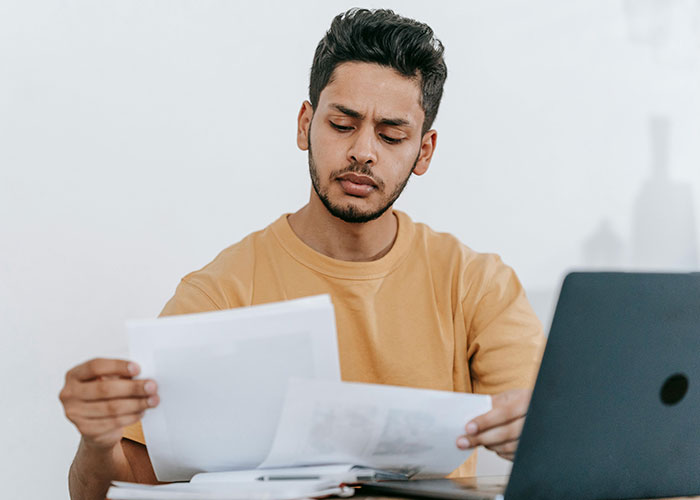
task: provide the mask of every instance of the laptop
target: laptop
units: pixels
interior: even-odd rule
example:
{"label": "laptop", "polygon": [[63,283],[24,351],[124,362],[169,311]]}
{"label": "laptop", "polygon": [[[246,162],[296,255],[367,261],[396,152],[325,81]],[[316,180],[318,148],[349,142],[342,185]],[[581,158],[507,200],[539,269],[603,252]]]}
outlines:
{"label": "laptop", "polygon": [[362,487],[365,492],[437,498],[507,500],[565,499],[570,500],[650,498],[700,495],[700,273],[679,274],[623,273],[571,273],[564,280],[541,365],[510,476],[502,478],[435,479],[377,482]]}

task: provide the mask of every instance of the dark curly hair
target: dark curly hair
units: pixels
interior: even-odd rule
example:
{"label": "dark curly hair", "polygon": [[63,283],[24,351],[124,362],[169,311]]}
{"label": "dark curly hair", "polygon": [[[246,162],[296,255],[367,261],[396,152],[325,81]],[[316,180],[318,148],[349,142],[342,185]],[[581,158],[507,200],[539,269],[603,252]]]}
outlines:
{"label": "dark curly hair", "polygon": [[312,107],[316,109],[322,91],[330,82],[335,68],[341,63],[353,61],[374,63],[392,68],[406,77],[419,79],[421,90],[421,103],[425,116],[422,129],[422,134],[430,129],[438,111],[447,74],[447,69],[443,58],[444,48],[428,25],[396,14],[391,10],[379,9],[373,10],[354,8],[335,17],[329,29],[316,48],[310,75],[309,96]]}

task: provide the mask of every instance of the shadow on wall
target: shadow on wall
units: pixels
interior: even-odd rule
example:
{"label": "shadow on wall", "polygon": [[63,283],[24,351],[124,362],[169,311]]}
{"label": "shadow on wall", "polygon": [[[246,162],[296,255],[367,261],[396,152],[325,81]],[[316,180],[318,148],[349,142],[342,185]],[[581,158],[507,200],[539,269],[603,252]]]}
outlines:
{"label": "shadow on wall", "polygon": [[583,242],[583,263],[585,267],[594,269],[625,268],[650,270],[681,271],[695,270],[698,266],[697,226],[691,185],[673,180],[669,176],[669,121],[667,117],[656,116],[651,119],[652,175],[645,182],[635,201],[632,228],[632,239],[626,251],[624,240],[615,233],[608,219],[602,219],[596,231]]}
{"label": "shadow on wall", "polygon": [[668,117],[654,116],[650,121],[652,156],[652,175],[645,182],[635,201],[631,240],[628,252],[622,238],[617,235],[607,219],[603,219],[594,233],[583,242],[583,263],[586,268],[600,269],[623,268],[646,270],[685,271],[698,269],[697,225],[695,219],[692,185],[672,180],[669,176],[669,146],[670,124]]}
{"label": "shadow on wall", "polygon": [[[651,175],[644,183],[635,201],[631,235],[629,244],[617,233],[608,219],[603,218],[594,232],[584,240],[582,246],[583,270],[634,270],[671,272],[676,271],[697,271],[699,266],[698,255],[698,229],[695,217],[692,185],[671,179],[669,175],[670,121],[666,116],[655,116],[650,119],[651,149]],[[528,291],[528,298],[547,331],[556,305],[557,289],[540,289]]]}
{"label": "shadow on wall", "polygon": [[692,186],[671,180],[668,175],[669,121],[666,117],[656,117],[651,120],[652,144],[652,177],[646,181],[635,205],[632,249],[633,253],[632,264],[638,268],[683,270],[696,269],[698,264],[697,229],[694,214]]}
{"label": "shadow on wall", "polygon": [[623,0],[623,8],[627,23],[626,27],[628,39],[633,43],[650,47],[653,59],[658,63],[677,68],[686,68],[698,64],[697,52],[700,47],[700,0]]}

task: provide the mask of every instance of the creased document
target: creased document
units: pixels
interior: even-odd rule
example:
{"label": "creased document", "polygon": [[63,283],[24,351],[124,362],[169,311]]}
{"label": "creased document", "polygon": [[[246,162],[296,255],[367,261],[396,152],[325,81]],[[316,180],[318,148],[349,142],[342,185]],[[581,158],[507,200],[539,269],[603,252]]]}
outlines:
{"label": "creased document", "polygon": [[472,453],[456,448],[456,438],[463,433],[465,424],[471,419],[492,409],[490,396],[388,386],[315,380],[292,379],[289,383],[283,410],[271,451],[261,467],[295,466],[340,463],[346,463],[423,475],[447,474],[459,466]]}
{"label": "creased document", "polygon": [[334,313],[330,298],[325,295],[315,297],[237,309],[129,322],[127,328],[131,358],[142,366],[141,378],[154,378],[158,384],[161,404],[147,412],[142,422],[150,457],[157,477],[161,481],[189,480],[195,473],[255,468],[265,459],[273,439],[290,377],[340,381],[340,375]]}

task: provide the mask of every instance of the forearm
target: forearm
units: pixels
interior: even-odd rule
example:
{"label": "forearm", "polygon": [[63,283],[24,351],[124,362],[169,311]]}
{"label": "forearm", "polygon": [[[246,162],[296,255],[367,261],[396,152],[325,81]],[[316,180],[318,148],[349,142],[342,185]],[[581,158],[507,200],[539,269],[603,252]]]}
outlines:
{"label": "forearm", "polygon": [[112,480],[134,481],[133,474],[120,444],[116,445],[110,450],[89,447],[81,440],[78,450],[69,471],[69,488],[71,500],[104,500]]}

